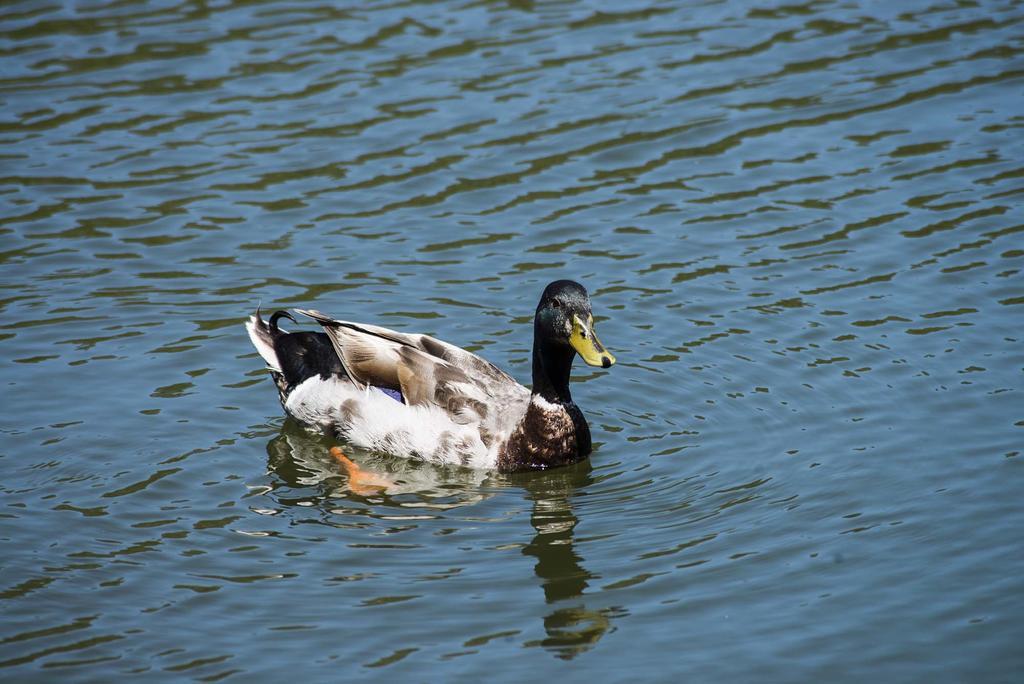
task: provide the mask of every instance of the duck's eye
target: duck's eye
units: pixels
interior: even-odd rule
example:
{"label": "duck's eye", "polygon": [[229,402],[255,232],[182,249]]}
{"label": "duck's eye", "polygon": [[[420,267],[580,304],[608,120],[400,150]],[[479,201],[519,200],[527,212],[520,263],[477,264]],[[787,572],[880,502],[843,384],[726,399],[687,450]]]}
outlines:
{"label": "duck's eye", "polygon": [[560,300],[555,299],[551,301],[551,306],[556,309],[561,308],[561,304]]}

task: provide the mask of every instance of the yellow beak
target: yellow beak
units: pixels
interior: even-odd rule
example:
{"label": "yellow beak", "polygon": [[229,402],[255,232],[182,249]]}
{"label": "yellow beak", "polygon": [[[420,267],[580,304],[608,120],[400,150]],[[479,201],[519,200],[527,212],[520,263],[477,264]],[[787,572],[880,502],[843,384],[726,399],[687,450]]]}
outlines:
{"label": "yellow beak", "polygon": [[615,357],[604,348],[593,329],[593,316],[588,317],[588,322],[583,322],[577,315],[573,315],[573,327],[569,341],[572,346],[588,365],[607,368],[615,363]]}

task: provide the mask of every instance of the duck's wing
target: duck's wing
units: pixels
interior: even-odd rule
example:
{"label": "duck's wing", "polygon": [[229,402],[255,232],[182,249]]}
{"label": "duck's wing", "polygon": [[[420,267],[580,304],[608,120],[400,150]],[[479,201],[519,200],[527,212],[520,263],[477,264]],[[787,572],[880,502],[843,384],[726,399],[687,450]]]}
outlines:
{"label": "duck's wing", "polygon": [[507,374],[489,362],[465,350],[427,335],[402,333],[374,325],[337,320],[318,311],[299,309],[299,313],[310,317],[321,324],[350,377],[359,384],[400,389],[407,405],[431,404],[443,408],[459,422],[483,419],[487,414],[487,406],[496,399],[512,395],[517,396],[526,390]]}

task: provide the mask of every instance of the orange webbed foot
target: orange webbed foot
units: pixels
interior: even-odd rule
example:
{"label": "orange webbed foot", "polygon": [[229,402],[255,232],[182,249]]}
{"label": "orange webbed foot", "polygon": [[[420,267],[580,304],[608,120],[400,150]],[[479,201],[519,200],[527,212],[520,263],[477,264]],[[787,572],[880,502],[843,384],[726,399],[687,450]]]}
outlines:
{"label": "orange webbed foot", "polygon": [[364,470],[357,464],[347,457],[339,447],[335,446],[330,449],[330,453],[344,468],[348,477],[348,487],[354,493],[361,496],[367,496],[380,493],[395,484],[385,477],[371,471]]}

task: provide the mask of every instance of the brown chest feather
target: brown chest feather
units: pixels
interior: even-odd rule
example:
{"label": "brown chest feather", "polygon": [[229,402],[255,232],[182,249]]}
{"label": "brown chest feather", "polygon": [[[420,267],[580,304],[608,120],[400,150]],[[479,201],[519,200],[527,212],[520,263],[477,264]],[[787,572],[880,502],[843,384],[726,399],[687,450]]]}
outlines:
{"label": "brown chest feather", "polygon": [[591,448],[589,429],[579,409],[573,404],[536,403],[531,401],[524,416],[504,446],[499,456],[498,469],[504,472],[539,470],[575,463],[589,455]]}

